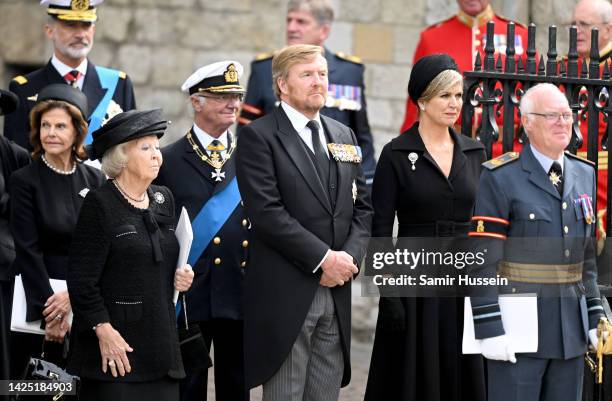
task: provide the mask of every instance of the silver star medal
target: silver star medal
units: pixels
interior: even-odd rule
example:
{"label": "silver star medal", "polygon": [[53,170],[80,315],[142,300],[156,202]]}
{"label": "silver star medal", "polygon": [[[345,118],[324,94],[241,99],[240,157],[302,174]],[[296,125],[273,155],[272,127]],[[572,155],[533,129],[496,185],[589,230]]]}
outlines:
{"label": "silver star medal", "polygon": [[414,152],[411,152],[408,156],[409,161],[413,164],[412,165],[411,169],[414,171],[416,170],[415,165],[415,164],[418,159],[418,154]]}
{"label": "silver star medal", "polygon": [[165,202],[165,198],[163,194],[160,192],[155,192],[153,196],[156,203],[161,204],[162,204]]}
{"label": "silver star medal", "polygon": [[216,182],[221,182],[225,177],[225,172],[222,172],[221,169],[215,169],[215,172],[211,172],[211,178],[214,178]]}
{"label": "silver star medal", "polygon": [[561,177],[555,172],[550,172],[549,178],[552,184],[557,188],[561,180]]}

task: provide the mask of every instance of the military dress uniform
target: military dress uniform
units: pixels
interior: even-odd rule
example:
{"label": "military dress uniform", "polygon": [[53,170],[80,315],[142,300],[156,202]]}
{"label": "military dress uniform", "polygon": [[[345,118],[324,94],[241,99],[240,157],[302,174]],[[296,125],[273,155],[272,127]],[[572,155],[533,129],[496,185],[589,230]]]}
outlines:
{"label": "military dress uniform", "polygon": [[[324,115],[332,118],[351,128],[355,134],[362,153],[362,165],[368,184],[372,182],[376,163],[374,155],[373,139],[367,115],[364,78],[364,67],[359,58],[347,55],[341,52],[335,53],[326,48],[325,55],[328,66],[328,77],[329,81],[327,102],[320,112]],[[248,84],[246,96],[238,121],[240,125],[245,125],[275,109],[279,103],[273,91],[272,72],[272,60],[274,53],[265,53],[256,57],[251,66],[251,73]]]}
{"label": "military dress uniform", "polygon": [[[494,41],[496,53],[505,54],[507,42],[507,26],[510,20],[495,14],[490,5],[475,18],[460,10],[457,14],[444,21],[435,24],[422,31],[413,58],[413,65],[424,56],[439,53],[447,53],[455,60],[461,73],[473,70],[478,51],[484,61],[484,50],[486,39],[486,26],[489,21],[495,22]],[[525,57],[527,45],[527,27],[515,22],[515,52],[518,57]],[[411,100],[407,98],[405,117],[400,132],[404,132],[412,126],[418,117],[418,111],[416,106]],[[494,155],[499,154],[501,149],[494,149]]]}
{"label": "military dress uniform", "polygon": [[[186,294],[187,312],[189,323],[199,325],[209,349],[214,343],[215,393],[217,401],[231,401],[248,400],[248,390],[244,384],[243,340],[243,297],[242,293],[243,279],[248,261],[250,223],[240,200],[235,177],[235,163],[236,137],[228,130],[215,140],[195,125],[186,135],[174,143],[162,149],[163,164],[156,180],[157,184],[167,186],[174,194],[178,217],[183,206],[192,220],[194,239],[191,252],[200,244],[200,256],[190,254],[189,261],[193,266],[195,276],[192,286]],[[189,80],[182,86],[190,92],[241,93],[245,90],[238,87],[235,65],[229,63],[229,75],[206,77],[214,69],[203,67],[191,76],[197,80],[194,85],[188,84]],[[181,387],[182,401],[206,400],[207,384],[207,371],[192,371],[186,367],[187,377]],[[216,225],[218,229],[210,234],[210,241],[205,244],[207,233],[202,229]],[[235,191],[235,205],[224,197],[229,191]],[[185,323],[182,312],[179,318],[179,326]],[[209,143],[203,143],[199,138],[208,139]],[[211,85],[219,90],[210,90]],[[216,204],[216,199],[225,199]],[[228,82],[235,78],[236,83]]]}
{"label": "military dress uniform", "polygon": [[[75,69],[64,64],[55,55],[45,66],[26,75],[20,75],[13,78],[9,85],[9,89],[20,97],[18,110],[5,118],[4,135],[22,147],[32,150],[29,140],[30,127],[29,120],[30,112],[36,103],[38,94],[45,86],[57,83],[63,83],[70,84],[81,89],[88,99],[90,120],[89,127],[91,132],[99,127],[101,123],[124,111],[132,110],[136,108],[133,86],[131,81],[125,72],[107,68],[98,67],[86,59]],[[40,5],[47,6],[47,15],[62,21],[77,21],[89,23],[95,23],[97,19],[97,6],[105,0],[43,0]],[[85,141],[88,145],[92,140],[89,134]],[[58,72],[58,68],[66,71]]]}
{"label": "military dress uniform", "polygon": [[597,273],[594,248],[591,242],[594,230],[593,200],[596,196],[594,168],[589,163],[568,153],[563,158],[562,174],[547,173],[531,146],[526,146],[521,153],[511,152],[485,163],[482,171],[470,236],[484,239],[488,252],[488,263],[476,274],[488,277],[502,276],[508,278],[509,284],[483,296],[472,299],[472,305],[476,338],[483,339],[504,334],[497,293],[537,293],[538,339],[538,352],[517,354],[517,363],[488,360],[489,399],[497,401],[539,401],[579,400],[582,392],[583,356],[587,349],[588,330],[595,328],[603,310],[596,281]]}

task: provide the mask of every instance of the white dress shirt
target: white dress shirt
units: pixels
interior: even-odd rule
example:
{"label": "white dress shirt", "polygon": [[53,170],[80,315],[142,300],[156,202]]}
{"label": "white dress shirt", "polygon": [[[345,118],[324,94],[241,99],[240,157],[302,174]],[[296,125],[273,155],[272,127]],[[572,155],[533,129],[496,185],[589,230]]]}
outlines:
{"label": "white dress shirt", "polygon": [[76,70],[80,72],[79,78],[76,82],[76,87],[82,90],[86,73],[87,72],[88,62],[87,57],[82,61],[80,65],[75,68],[70,67],[59,60],[54,54],[51,59],[51,63],[61,76],[63,77],[71,71]]}
{"label": "white dress shirt", "polygon": [[219,141],[225,146],[226,150],[220,151],[219,153],[222,158],[225,159],[228,147],[228,140],[229,130],[226,130],[222,135],[217,138],[212,136],[200,128],[195,124],[193,126],[193,130],[198,140],[203,147],[202,151],[209,153],[207,149],[210,144],[215,140]]}

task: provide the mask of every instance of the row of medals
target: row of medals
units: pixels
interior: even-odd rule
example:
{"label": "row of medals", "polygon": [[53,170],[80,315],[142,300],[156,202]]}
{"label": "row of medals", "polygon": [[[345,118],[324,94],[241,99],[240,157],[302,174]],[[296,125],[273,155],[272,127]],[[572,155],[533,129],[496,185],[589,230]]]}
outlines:
{"label": "row of medals", "polygon": [[220,151],[225,149],[213,149],[210,155],[203,151],[194,140],[191,132],[187,132],[187,138],[190,144],[196,153],[201,159],[203,161],[211,166],[215,171],[211,173],[211,177],[217,182],[221,182],[225,177],[225,172],[221,171],[222,168],[226,161],[229,160],[235,149],[235,141],[232,141],[232,145],[226,152],[226,156],[224,157],[221,156]]}

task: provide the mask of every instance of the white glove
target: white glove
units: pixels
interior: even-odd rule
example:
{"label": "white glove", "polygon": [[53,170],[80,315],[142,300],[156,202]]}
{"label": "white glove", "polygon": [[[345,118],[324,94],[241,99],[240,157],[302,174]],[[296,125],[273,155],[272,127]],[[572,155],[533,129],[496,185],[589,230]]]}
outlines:
{"label": "white glove", "polygon": [[495,337],[486,338],[482,340],[481,345],[482,354],[485,358],[493,360],[508,361],[516,363],[515,353],[510,344],[506,334]]}
{"label": "white glove", "polygon": [[597,349],[598,341],[597,333],[597,329],[595,327],[594,329],[590,329],[588,333],[589,340],[591,347],[595,350]]}

